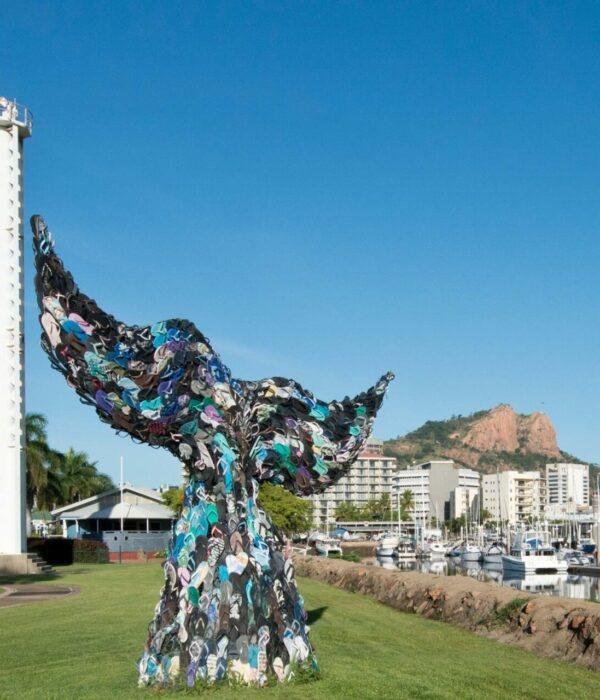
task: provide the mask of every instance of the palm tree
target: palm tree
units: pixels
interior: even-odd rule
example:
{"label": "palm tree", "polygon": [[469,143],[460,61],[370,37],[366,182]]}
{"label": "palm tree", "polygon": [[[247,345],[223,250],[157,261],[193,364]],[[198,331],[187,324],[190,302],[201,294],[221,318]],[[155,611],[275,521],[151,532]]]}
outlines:
{"label": "palm tree", "polygon": [[410,489],[406,489],[401,495],[400,500],[400,504],[401,516],[403,520],[408,518],[409,513],[414,510],[415,506],[415,502],[413,493]]}
{"label": "palm tree", "polygon": [[55,475],[50,473],[53,467],[57,465],[59,457],[58,453],[49,447],[47,437],[47,419],[42,414],[28,413],[25,420],[26,445],[25,449],[26,463],[26,481],[27,505],[31,509],[35,503],[40,509],[52,505],[52,496],[57,494],[57,481]]}
{"label": "palm tree", "polygon": [[62,488],[62,493],[65,503],[69,503],[86,498],[97,492],[95,489],[95,480],[98,474],[96,467],[96,463],[90,463],[87,454],[81,452],[77,452],[71,447],[62,457],[60,467],[60,473]]}

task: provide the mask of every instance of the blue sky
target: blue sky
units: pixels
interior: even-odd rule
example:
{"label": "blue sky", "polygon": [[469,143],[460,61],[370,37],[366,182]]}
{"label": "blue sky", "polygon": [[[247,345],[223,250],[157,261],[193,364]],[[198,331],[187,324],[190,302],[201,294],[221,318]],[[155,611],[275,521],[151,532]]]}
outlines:
{"label": "blue sky", "polygon": [[[1,93],[28,105],[35,115],[34,135],[26,144],[26,214],[43,213],[57,240],[57,248],[83,289],[122,321],[141,324],[175,316],[194,319],[238,377],[292,376],[325,400],[360,392],[390,368],[397,376],[376,425],[376,434],[387,439],[424,423],[509,402],[520,412],[545,411],[555,424],[562,449],[600,463],[599,334],[600,115],[599,74],[600,6],[590,2],[316,3],[29,2],[26,13],[0,7]],[[84,450],[115,478],[123,454],[129,481],[148,486],[177,481],[178,466],[170,456],[117,437],[73,395],[39,350],[31,257],[27,243],[27,406],[48,416],[52,444]]]}

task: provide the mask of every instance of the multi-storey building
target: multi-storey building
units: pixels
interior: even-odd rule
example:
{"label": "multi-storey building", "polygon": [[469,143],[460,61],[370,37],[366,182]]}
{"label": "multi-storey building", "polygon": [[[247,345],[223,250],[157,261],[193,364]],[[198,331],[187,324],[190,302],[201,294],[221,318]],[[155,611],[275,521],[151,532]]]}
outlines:
{"label": "multi-storey building", "polygon": [[392,474],[397,468],[396,459],[383,455],[383,441],[371,437],[367,442],[365,450],[361,452],[358,458],[345,475],[321,494],[309,496],[313,506],[313,523],[316,528],[325,527],[334,521],[337,506],[342,503],[350,503],[362,508],[371,500],[379,500],[385,494],[389,494]]}
{"label": "multi-storey building", "polygon": [[392,478],[392,502],[396,507],[404,492],[411,491],[414,507],[410,515],[415,521],[422,522],[433,517],[440,521],[463,516],[470,518],[476,517],[479,505],[479,490],[480,476],[478,472],[455,464],[453,460],[434,460],[397,471]]}
{"label": "multi-storey building", "polygon": [[520,472],[510,470],[495,474],[482,475],[482,507],[490,513],[491,519],[497,522],[507,522],[511,524],[519,524],[538,519],[544,518],[546,503],[546,485],[544,477],[538,471]]}
{"label": "multi-storey building", "polygon": [[589,465],[585,464],[563,463],[546,464],[547,498],[547,515],[551,518],[559,518],[564,515],[569,514],[589,508]]}

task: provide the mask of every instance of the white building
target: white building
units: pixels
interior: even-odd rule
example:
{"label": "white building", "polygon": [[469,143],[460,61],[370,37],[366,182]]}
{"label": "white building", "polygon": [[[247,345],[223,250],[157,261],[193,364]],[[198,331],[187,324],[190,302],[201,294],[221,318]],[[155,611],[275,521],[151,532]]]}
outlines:
{"label": "white building", "polygon": [[397,467],[396,460],[383,454],[383,441],[371,437],[367,442],[366,449],[361,452],[357,460],[350,468],[346,474],[321,494],[309,496],[313,508],[313,523],[316,528],[326,527],[335,520],[335,512],[338,505],[342,503],[350,503],[362,508],[371,500],[379,500],[385,494],[390,492],[391,476]]}
{"label": "white building", "polygon": [[479,494],[480,476],[478,472],[455,464],[453,460],[434,460],[398,471],[392,478],[392,502],[397,508],[398,500],[405,491],[411,491],[415,507],[411,515],[414,520],[423,522],[429,518],[434,517],[439,521],[466,516],[472,519],[477,517],[479,505]]}
{"label": "white building", "polygon": [[506,522],[513,524],[525,523],[529,520],[544,518],[546,503],[546,484],[544,476],[537,471],[521,472],[510,470],[495,474],[482,475],[482,507],[491,513],[491,519],[497,522]]}
{"label": "white building", "polygon": [[551,518],[559,518],[567,514],[587,509],[589,505],[589,465],[585,464],[563,463],[546,464],[547,498],[547,515]]}

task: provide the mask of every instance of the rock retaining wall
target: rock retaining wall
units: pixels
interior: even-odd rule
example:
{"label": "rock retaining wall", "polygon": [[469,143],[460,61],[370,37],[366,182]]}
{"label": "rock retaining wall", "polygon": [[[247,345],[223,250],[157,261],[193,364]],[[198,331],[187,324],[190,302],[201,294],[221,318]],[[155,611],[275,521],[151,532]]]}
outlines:
{"label": "rock retaining wall", "polygon": [[543,656],[570,661],[600,672],[600,604],[556,597],[529,595],[525,592],[460,576],[444,577],[421,573],[386,570],[372,566],[310,556],[294,555],[296,573],[346,590],[371,596],[380,602],[401,611],[415,613],[428,618],[449,622],[504,643],[515,644]]}

